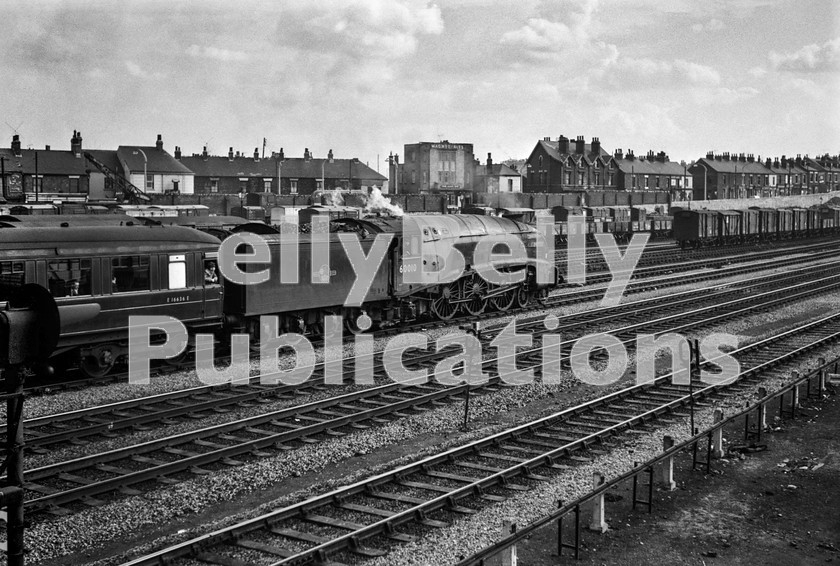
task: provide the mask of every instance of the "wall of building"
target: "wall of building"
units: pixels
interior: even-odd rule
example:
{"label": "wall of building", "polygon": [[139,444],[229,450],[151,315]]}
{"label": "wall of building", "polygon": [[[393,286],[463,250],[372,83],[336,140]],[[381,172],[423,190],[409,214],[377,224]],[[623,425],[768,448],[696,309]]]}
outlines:
{"label": "wall of building", "polygon": [[772,208],[797,207],[810,207],[826,202],[834,197],[840,197],[840,190],[835,192],[816,194],[760,198],[732,199],[698,200],[684,204],[685,208],[717,210],[737,210],[757,206]]}

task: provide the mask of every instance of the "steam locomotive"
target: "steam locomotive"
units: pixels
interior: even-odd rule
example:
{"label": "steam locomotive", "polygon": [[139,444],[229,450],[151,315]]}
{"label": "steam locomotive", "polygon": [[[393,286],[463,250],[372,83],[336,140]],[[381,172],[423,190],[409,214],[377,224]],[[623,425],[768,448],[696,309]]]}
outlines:
{"label": "steam locomotive", "polygon": [[[209,263],[219,261],[221,240],[200,230],[174,225],[107,224],[81,225],[67,222],[33,225],[22,222],[0,223],[0,304],[8,301],[18,287],[33,282],[47,289],[59,304],[99,303],[101,313],[97,317],[69,328],[62,334],[51,361],[55,365],[77,364],[87,376],[103,376],[128,355],[128,318],[133,315],[167,315],[178,319],[193,332],[229,333],[242,332],[258,334],[260,316],[276,315],[283,330],[312,334],[322,333],[325,315],[342,315],[349,331],[357,332],[358,315],[365,314],[376,324],[384,326],[423,317],[448,321],[460,312],[476,315],[489,309],[505,311],[543,297],[559,282],[552,264],[548,282],[538,278],[537,243],[541,237],[534,227],[506,218],[467,215],[411,216],[420,228],[421,248],[435,252],[430,256],[409,257],[418,247],[404,246],[402,217],[346,218],[332,224],[339,230],[328,234],[329,268],[312,264],[313,234],[298,234],[298,284],[281,284],[281,259],[292,244],[280,234],[259,234],[272,253],[266,267],[271,276],[261,284],[247,285],[204,276]],[[348,307],[345,302],[355,282],[354,268],[341,239],[354,238],[367,256],[379,235],[391,235],[385,258],[377,267],[361,304]],[[496,269],[512,275],[510,284],[490,284],[478,274],[483,267],[475,252],[480,241],[489,242],[494,254],[504,254],[505,250],[495,249],[504,238],[515,238],[526,252],[520,257],[510,254]],[[464,257],[464,270],[443,282],[409,283],[403,272],[420,261],[449,265],[455,252]],[[247,231],[248,224],[235,229]],[[318,272],[320,279],[308,276]]]}

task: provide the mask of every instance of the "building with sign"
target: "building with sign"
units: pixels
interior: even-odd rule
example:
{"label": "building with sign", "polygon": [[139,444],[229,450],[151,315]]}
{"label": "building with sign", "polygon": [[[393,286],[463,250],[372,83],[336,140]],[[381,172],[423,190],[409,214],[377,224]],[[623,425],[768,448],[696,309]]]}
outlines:
{"label": "building with sign", "polygon": [[404,145],[404,162],[401,167],[400,192],[412,194],[427,193],[468,193],[472,191],[474,179],[474,157],[472,144],[454,143],[445,140],[440,142],[423,142]]}

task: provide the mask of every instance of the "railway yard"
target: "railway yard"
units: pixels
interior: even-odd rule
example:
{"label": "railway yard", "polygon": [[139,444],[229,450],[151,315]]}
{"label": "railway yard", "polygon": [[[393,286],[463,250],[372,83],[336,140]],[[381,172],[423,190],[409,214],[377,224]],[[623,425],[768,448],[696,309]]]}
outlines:
{"label": "railway yard", "polygon": [[[581,502],[579,558],[585,563],[639,564],[641,546],[674,559],[674,547],[683,564],[750,563],[744,541],[758,531],[735,523],[741,514],[760,505],[744,486],[775,495],[773,511],[781,516],[804,513],[772,468],[788,452],[806,453],[784,431],[810,443],[806,420],[837,413],[835,376],[840,350],[840,243],[836,236],[682,249],[669,239],[649,243],[618,305],[601,306],[600,301],[613,277],[597,247],[590,246],[585,258],[588,275],[585,285],[558,285],[542,296],[497,295],[496,309],[467,309],[450,320],[417,319],[372,331],[372,349],[351,333],[340,343],[314,341],[316,364],[311,378],[302,384],[266,384],[260,380],[261,364],[253,351],[249,383],[208,385],[199,380],[189,355],[177,363],[153,365],[149,384],[128,383],[122,367],[102,376],[69,373],[60,381],[29,381],[24,416],[27,562],[33,564],[166,565],[362,564],[366,565],[477,564],[502,537],[505,521],[524,527],[591,493],[596,472],[608,482],[635,470],[655,470],[636,479],[654,482],[652,514],[627,509],[634,497],[625,481],[606,492],[606,534],[589,532],[593,501]],[[736,378],[720,385],[692,370],[690,378],[675,379],[666,353],[636,355],[639,334],[678,335],[697,340],[724,333],[738,337],[737,344],[719,350],[739,363]],[[408,347],[402,359],[404,368],[438,374],[458,348],[433,349],[434,341],[451,333],[474,333],[482,356],[463,361],[454,375],[473,362],[490,377],[483,383],[446,385],[435,379],[413,385],[390,379],[382,352],[391,341],[409,332],[426,335],[430,348]],[[607,384],[585,383],[570,369],[581,356],[574,344],[596,333],[609,334],[630,359],[620,378]],[[808,542],[780,527],[768,547],[784,562],[795,556],[778,541],[794,537],[808,560],[840,560],[840,527],[827,519]],[[807,469],[809,495],[822,488],[836,502],[838,470],[837,443],[822,422],[816,449],[821,466]],[[557,564],[556,529],[551,525],[518,542],[520,564]],[[692,438],[692,423],[702,440],[679,453],[696,464],[677,459],[677,492],[662,488],[660,464],[644,464],[662,454],[664,435],[678,445]],[[720,448],[702,436],[719,422],[764,400],[762,414],[727,425]],[[503,352],[494,342],[512,322],[518,334],[531,336],[534,344]],[[591,367],[603,371],[613,361],[604,346],[582,356]],[[709,497],[726,500],[725,526],[711,525]],[[520,385],[509,384],[503,375],[510,367],[533,371],[537,379]],[[558,341],[560,354],[547,362],[540,345],[547,335]],[[353,382],[362,357],[373,380],[369,385]],[[280,356],[277,370],[289,370],[297,361],[289,354]],[[797,379],[805,379],[779,401],[772,395]],[[574,538],[572,513],[565,516],[566,542]],[[716,372],[706,353],[695,369]],[[343,376],[341,386],[325,382],[326,374]],[[565,267],[567,251],[559,249],[554,261]],[[217,351],[220,368],[231,362],[226,353]],[[655,368],[650,379],[640,379],[643,367]],[[664,535],[654,541],[645,525]],[[688,520],[687,535],[675,525]],[[503,563],[498,555],[484,563]]]}

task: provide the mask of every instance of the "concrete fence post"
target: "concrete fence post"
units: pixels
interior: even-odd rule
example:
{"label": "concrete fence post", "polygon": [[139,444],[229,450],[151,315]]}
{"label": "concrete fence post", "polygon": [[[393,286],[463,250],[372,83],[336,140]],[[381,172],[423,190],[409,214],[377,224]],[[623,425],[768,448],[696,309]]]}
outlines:
{"label": "concrete fence post", "polygon": [[[501,566],[517,566],[518,561],[517,556],[517,548],[515,544],[502,551],[501,559]],[[503,523],[502,532],[503,537],[516,533],[517,527],[516,523],[506,519]]]}
{"label": "concrete fence post", "polygon": [[[791,408],[794,410],[799,407],[800,393],[800,389],[798,384],[793,387],[792,393]],[[791,378],[793,382],[799,379],[800,375],[799,371],[791,371]]]}
{"label": "concrete fence post", "polygon": [[[715,429],[712,435],[712,457],[718,459],[723,458],[723,427]],[[724,420],[724,414],[722,408],[715,408],[713,419],[714,424],[718,424]]]}
{"label": "concrete fence post", "polygon": [[[662,463],[661,474],[662,472],[662,483],[665,490],[672,491],[676,489],[677,485],[674,479],[674,460],[673,455],[666,458]],[[663,451],[667,451],[673,447],[675,443],[673,437],[667,435],[663,437]]]}
{"label": "concrete fence post", "polygon": [[[760,431],[767,429],[767,424],[766,420],[767,416],[767,411],[763,409],[763,405],[761,405],[759,411],[759,419],[758,427]],[[759,387],[758,394],[759,399],[763,399],[767,397],[767,389],[764,387]]]}
{"label": "concrete fence post", "polygon": [[[589,526],[590,530],[596,531],[602,533],[608,531],[608,525],[605,521],[605,494],[603,493],[594,498],[594,502],[591,522]],[[605,483],[606,479],[604,474],[596,471],[593,475],[593,489],[596,489]]]}

